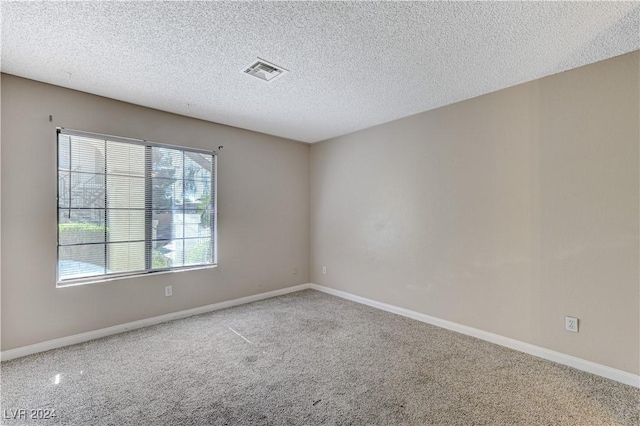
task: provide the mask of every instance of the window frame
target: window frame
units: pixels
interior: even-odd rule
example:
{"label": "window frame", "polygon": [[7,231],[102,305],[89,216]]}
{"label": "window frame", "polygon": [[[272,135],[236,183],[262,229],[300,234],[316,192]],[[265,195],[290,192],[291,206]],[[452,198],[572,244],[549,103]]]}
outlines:
{"label": "window frame", "polygon": [[[217,180],[217,151],[194,148],[170,144],[160,143],[144,140],[69,129],[57,126],[56,131],[56,259],[56,287],[61,288],[80,285],[104,282],[135,277],[195,270],[215,268],[218,264],[217,247],[218,249],[217,234],[218,217],[217,210],[218,201]],[[67,247],[60,244],[60,210],[65,209],[60,207],[60,135],[65,135],[138,145],[148,148],[163,148],[212,156],[212,165],[210,186],[211,198],[211,245],[212,263],[160,268],[154,268],[135,271],[110,273],[78,278],[60,279],[60,247]],[[150,229],[146,228],[152,225],[145,223],[145,247],[153,241],[149,239]],[[151,176],[147,175],[147,164],[145,164],[145,189],[149,186]],[[145,205],[145,217],[153,212],[153,208]],[[145,266],[149,264],[148,254],[145,249]]]}

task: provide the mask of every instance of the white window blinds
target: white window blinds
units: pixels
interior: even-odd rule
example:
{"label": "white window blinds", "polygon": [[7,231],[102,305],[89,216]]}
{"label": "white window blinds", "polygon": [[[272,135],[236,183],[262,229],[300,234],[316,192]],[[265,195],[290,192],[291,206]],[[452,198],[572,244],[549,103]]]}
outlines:
{"label": "white window blinds", "polygon": [[204,266],[216,264],[216,232],[215,153],[121,138],[79,132],[62,129],[58,131],[58,284],[62,285],[96,280],[102,278]]}

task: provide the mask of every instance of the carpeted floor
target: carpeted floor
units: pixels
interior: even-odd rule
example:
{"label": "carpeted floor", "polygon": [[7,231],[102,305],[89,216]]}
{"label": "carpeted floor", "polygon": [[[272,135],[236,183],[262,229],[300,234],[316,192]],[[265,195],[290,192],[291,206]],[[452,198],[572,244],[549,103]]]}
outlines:
{"label": "carpeted floor", "polygon": [[[5,362],[1,366],[1,394],[3,424],[142,425],[270,424],[274,425],[367,424],[394,425],[639,425],[640,390],[476,339],[311,290],[168,323]],[[6,418],[17,409],[55,409],[55,420],[11,420]]]}

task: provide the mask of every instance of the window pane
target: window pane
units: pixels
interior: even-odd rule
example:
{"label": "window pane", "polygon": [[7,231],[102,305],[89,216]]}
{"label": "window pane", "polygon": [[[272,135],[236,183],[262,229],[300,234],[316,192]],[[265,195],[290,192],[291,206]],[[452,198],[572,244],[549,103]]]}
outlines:
{"label": "window pane", "polygon": [[183,200],[183,179],[155,178],[152,178],[152,205],[154,210],[169,210],[178,208],[182,208]]}
{"label": "window pane", "polygon": [[182,238],[183,232],[183,210],[171,210],[169,211],[155,211],[152,215],[152,240],[171,240],[175,238]]}
{"label": "window pane", "polygon": [[188,239],[184,240],[185,248],[185,266],[190,265],[195,265],[208,264],[212,262],[212,243],[211,238],[203,238],[201,239]]}
{"label": "window pane", "polygon": [[210,173],[212,170],[212,155],[208,154],[191,152],[185,151],[185,164],[192,163],[198,164],[199,168],[204,169],[202,170]]}
{"label": "window pane", "polygon": [[78,137],[74,136],[71,139],[70,167],[71,172],[77,172],[93,174],[105,172],[105,141],[97,139]]}
{"label": "window pane", "polygon": [[58,207],[70,207],[70,196],[69,192],[70,178],[70,172],[58,171]]}
{"label": "window pane", "polygon": [[71,279],[101,275],[109,272],[105,267],[105,244],[91,244],[93,245],[75,246],[63,246],[59,247],[59,251],[58,270],[60,279]]}
{"label": "window pane", "polygon": [[108,175],[106,184],[107,192],[107,206],[111,209],[145,209],[145,182],[144,178],[115,175]]}
{"label": "window pane", "polygon": [[184,230],[186,225],[185,220],[185,216],[182,210],[178,212],[174,211],[173,214],[173,229],[172,238],[176,239],[180,238],[184,238]]}
{"label": "window pane", "polygon": [[[182,171],[184,164],[184,158],[183,151],[175,149],[160,147],[152,147],[152,160],[154,172],[165,172],[170,173],[170,176],[156,176],[159,177],[178,177],[182,178]],[[173,173],[169,171],[173,169]]]}
{"label": "window pane", "polygon": [[185,211],[185,215],[184,238],[207,237],[211,236],[211,210],[206,209],[201,211],[195,210],[189,210]]}
{"label": "window pane", "polygon": [[107,141],[107,173],[112,174],[120,174],[143,177],[145,173],[145,146],[120,142]]}
{"label": "window pane", "polygon": [[[168,241],[153,241],[153,257],[152,261],[154,265],[159,264],[166,261],[160,258],[160,255],[168,260],[171,267],[179,267],[184,265],[184,259],[183,261],[184,252],[183,239],[175,239]],[[162,267],[167,267],[165,266],[154,266],[155,268]]]}
{"label": "window pane", "polygon": [[184,166],[185,168],[184,179],[191,180],[207,181],[211,179],[212,162],[212,155],[207,155],[189,152],[185,152],[185,162]]}
{"label": "window pane", "polygon": [[170,210],[182,205],[182,200],[184,157],[182,151],[172,149],[152,147],[152,204],[154,210]]}
{"label": "window pane", "polygon": [[104,175],[98,175],[89,173],[63,172],[59,172],[58,177],[58,195],[59,199],[58,206],[63,207],[88,208],[105,208],[105,200]]}
{"label": "window pane", "polygon": [[70,168],[70,146],[71,148],[70,136],[63,135],[59,135],[58,144],[58,169],[68,171]]}
{"label": "window pane", "polygon": [[184,180],[184,203],[185,209],[204,209],[211,206],[211,186],[210,181],[196,181]]}
{"label": "window pane", "polygon": [[60,245],[86,244],[89,243],[105,243],[105,235],[104,210],[95,210],[59,209],[59,215],[58,236]]}
{"label": "window pane", "polygon": [[106,210],[106,218],[108,233],[108,242],[139,241],[145,239],[145,214],[144,210]]}
{"label": "window pane", "polygon": [[124,242],[122,243],[111,243],[107,245],[107,265],[109,270],[114,273],[140,271],[145,269],[145,242]]}
{"label": "window pane", "polygon": [[171,250],[164,247],[165,243],[169,243],[169,241],[164,241],[160,242],[154,242],[154,244],[160,244],[152,250],[152,269],[161,269],[173,267],[173,258]]}

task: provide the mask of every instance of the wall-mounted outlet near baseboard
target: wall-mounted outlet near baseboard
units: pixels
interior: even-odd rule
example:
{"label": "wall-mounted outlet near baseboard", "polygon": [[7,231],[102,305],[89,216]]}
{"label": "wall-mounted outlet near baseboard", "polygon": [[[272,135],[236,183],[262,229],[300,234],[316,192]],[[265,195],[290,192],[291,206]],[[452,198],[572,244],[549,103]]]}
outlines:
{"label": "wall-mounted outlet near baseboard", "polygon": [[297,274],[297,267],[293,267],[292,274],[295,275]]}
{"label": "wall-mounted outlet near baseboard", "polygon": [[326,266],[322,266],[322,273],[325,274],[327,273],[327,268]]}
{"label": "wall-mounted outlet near baseboard", "polygon": [[573,317],[566,316],[565,319],[565,328],[567,331],[574,332],[578,333],[578,319]]}
{"label": "wall-mounted outlet near baseboard", "polygon": [[168,297],[172,296],[172,286],[165,286],[165,296]]}

